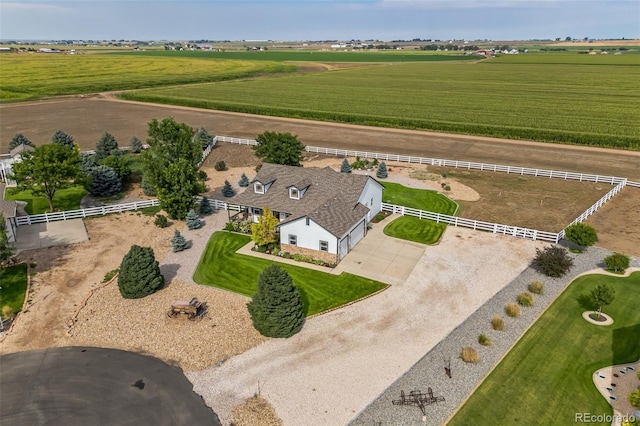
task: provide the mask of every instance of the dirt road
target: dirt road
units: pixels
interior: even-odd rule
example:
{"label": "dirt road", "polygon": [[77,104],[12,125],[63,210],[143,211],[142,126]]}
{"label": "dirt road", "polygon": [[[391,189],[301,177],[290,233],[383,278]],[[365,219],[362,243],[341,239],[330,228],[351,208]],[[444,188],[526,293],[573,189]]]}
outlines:
{"label": "dirt road", "polygon": [[111,93],[87,96],[65,97],[42,101],[0,105],[0,153],[4,153],[13,134],[20,132],[37,144],[47,143],[55,131],[60,129],[72,135],[83,149],[92,149],[103,132],[108,131],[114,135],[121,145],[126,145],[133,134],[142,139],[146,138],[148,122],[154,118],[160,119],[171,116],[196,128],[204,127],[213,134],[237,137],[252,138],[265,131],[289,132],[297,135],[304,144],[308,145],[461,160],[621,176],[640,182],[640,152],[561,145],[470,136],[349,125],[214,111],[192,108],[138,103],[118,100]]}

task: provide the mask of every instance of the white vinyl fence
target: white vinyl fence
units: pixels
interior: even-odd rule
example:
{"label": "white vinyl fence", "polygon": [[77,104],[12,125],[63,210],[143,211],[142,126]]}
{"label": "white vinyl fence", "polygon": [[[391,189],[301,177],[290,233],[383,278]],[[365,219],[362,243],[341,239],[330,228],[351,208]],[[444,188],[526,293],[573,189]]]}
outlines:
{"label": "white vinyl fence", "polygon": [[156,199],[148,200],[127,203],[110,205],[58,212],[24,216],[19,216],[11,219],[18,226],[52,222],[54,221],[67,220],[114,213],[121,213],[127,211],[135,210],[148,207],[158,206],[160,202]]}
{"label": "white vinyl fence", "polygon": [[426,211],[386,203],[382,203],[382,210],[390,213],[416,217],[434,221],[438,223],[443,223],[459,227],[463,227],[482,231],[534,240],[539,240],[557,243],[560,239],[559,234],[555,233],[520,227],[480,221]]}

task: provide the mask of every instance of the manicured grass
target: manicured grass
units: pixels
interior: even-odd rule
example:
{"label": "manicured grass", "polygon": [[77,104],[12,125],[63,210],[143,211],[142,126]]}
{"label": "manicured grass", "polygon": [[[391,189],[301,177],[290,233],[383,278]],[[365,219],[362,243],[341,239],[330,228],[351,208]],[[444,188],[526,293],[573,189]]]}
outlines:
{"label": "manicured grass", "polygon": [[[194,281],[200,284],[217,287],[251,297],[255,292],[257,287],[258,277],[264,268],[272,263],[267,260],[244,255],[239,255],[234,252],[251,241],[249,236],[242,235],[225,232],[216,232],[211,237],[194,274]],[[301,291],[306,315],[311,315],[337,307],[366,296],[386,287],[383,283],[346,273],[339,275],[334,275],[301,267],[284,264],[279,264],[290,274],[294,283]]]}
{"label": "manicured grass", "polygon": [[[0,102],[17,101],[64,94],[89,93],[105,91],[224,80],[251,76],[256,74],[293,71],[297,68],[292,65],[269,61],[224,60],[203,56],[196,58],[176,55],[170,56],[132,55],[110,54],[80,55],[5,54],[4,54],[2,60],[3,69],[2,82],[0,89]],[[51,79],[52,71],[57,78]]]}
{"label": "manicured grass", "polygon": [[391,65],[359,67],[331,72],[274,76],[247,81],[231,81],[185,87],[159,88],[122,94],[129,99],[258,114],[401,128],[419,129],[561,143],[640,149],[640,130],[634,123],[640,122],[640,97],[633,95],[640,91],[640,79],[636,78],[640,64],[640,55],[568,55],[531,54],[506,57],[477,63],[443,62],[395,62]]}
{"label": "manicured grass", "polygon": [[446,228],[446,224],[409,216],[402,216],[394,220],[386,226],[383,231],[385,235],[392,237],[420,243],[430,245],[437,243],[441,237]]}
{"label": "manicured grass", "polygon": [[15,314],[21,311],[24,302],[27,285],[27,264],[18,264],[20,265],[11,266],[4,268],[0,268],[0,309],[6,305],[10,306]]}
{"label": "manicured grass", "polygon": [[[400,205],[412,208],[450,215],[456,214],[458,205],[451,199],[436,191],[409,188],[399,184],[381,181],[381,183],[385,188],[383,192],[383,202]],[[409,216],[403,216],[386,225],[384,229],[384,235],[425,244],[434,244],[438,242],[446,228],[446,224]]]}
{"label": "manicured grass", "polygon": [[[539,424],[573,424],[576,413],[612,414],[612,409],[596,389],[592,380],[592,374],[601,367],[636,361],[640,355],[640,271],[626,278],[597,275],[589,275],[578,278],[565,290],[508,354],[475,392],[448,425],[467,425],[471,422],[475,425],[518,424],[526,425]],[[582,318],[581,313],[592,308],[585,303],[585,297],[593,288],[602,283],[610,284],[616,289],[616,299],[602,310],[613,317],[615,322],[612,326],[603,327],[589,323]]]}
{"label": "manicured grass", "polygon": [[[53,203],[55,211],[75,210],[80,208],[80,204],[82,199],[87,193],[83,186],[77,185],[69,188],[57,190],[53,198]],[[45,195],[39,196],[34,196],[30,190],[16,192],[8,191],[5,193],[6,199],[15,200],[26,201],[28,205],[24,208],[28,214],[38,214],[50,212],[48,200]]]}
{"label": "manicured grass", "polygon": [[458,206],[455,202],[437,191],[409,188],[399,184],[382,181],[379,182],[384,186],[383,197],[383,202],[423,210],[450,215],[454,215]]}

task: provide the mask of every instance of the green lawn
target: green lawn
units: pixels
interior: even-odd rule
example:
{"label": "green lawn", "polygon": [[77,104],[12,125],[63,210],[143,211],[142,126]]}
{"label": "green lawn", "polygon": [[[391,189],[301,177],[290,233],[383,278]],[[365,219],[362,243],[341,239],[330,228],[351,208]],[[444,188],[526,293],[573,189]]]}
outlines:
{"label": "green lawn", "polygon": [[27,284],[27,264],[21,264],[4,268],[0,268],[0,309],[8,305],[13,311],[14,315],[21,311],[24,301]]}
{"label": "green lawn", "polygon": [[[409,188],[396,183],[380,182],[385,188],[383,194],[383,202],[400,205],[407,207],[451,215],[456,213],[458,206],[455,202],[437,191]],[[409,216],[403,216],[386,225],[384,229],[384,234],[392,237],[425,244],[434,244],[438,242],[446,228],[446,224]]]}
{"label": "green lawn", "polygon": [[[216,232],[211,237],[204,252],[194,275],[195,282],[228,290],[250,297],[256,292],[258,277],[264,268],[272,263],[267,260],[244,255],[235,254],[236,250],[250,242],[252,238],[248,236],[224,232]],[[366,296],[386,287],[383,283],[346,273],[339,275],[334,275],[301,267],[284,264],[280,264],[291,276],[294,283],[301,291],[305,310],[307,316],[322,312],[345,304]]]}
{"label": "green lawn", "polygon": [[[565,290],[508,354],[475,392],[448,425],[511,425],[516,424],[529,425],[574,424],[575,413],[612,414],[612,409],[596,389],[592,381],[592,374],[601,367],[636,361],[640,355],[640,271],[627,278],[613,277],[601,275],[589,275],[578,278]],[[600,283],[608,283],[616,289],[616,299],[602,311],[612,316],[615,322],[612,326],[602,327],[587,322],[581,316],[582,312],[590,308],[584,301],[586,295]],[[495,332],[495,339],[499,339],[499,332]]]}
{"label": "green lawn", "polygon": [[429,245],[436,244],[440,239],[447,226],[445,223],[438,223],[429,220],[408,216],[402,216],[394,220],[386,226],[383,231],[385,235],[392,237]]}
{"label": "green lawn", "polygon": [[[82,199],[87,193],[83,186],[79,185],[74,186],[66,189],[58,190],[53,197],[53,203],[56,211],[63,211],[80,209],[80,204]],[[30,190],[15,192],[8,190],[5,195],[6,199],[11,200],[27,201],[27,205],[25,209],[28,214],[39,214],[49,212],[49,203],[45,195],[38,196],[34,196]]]}

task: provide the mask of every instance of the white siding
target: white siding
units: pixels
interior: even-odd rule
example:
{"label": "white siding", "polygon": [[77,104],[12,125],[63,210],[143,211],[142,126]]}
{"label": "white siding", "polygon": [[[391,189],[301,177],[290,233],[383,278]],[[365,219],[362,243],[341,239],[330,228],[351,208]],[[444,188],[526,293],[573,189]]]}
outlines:
{"label": "white siding", "polygon": [[306,225],[307,221],[306,216],[292,222],[284,224],[280,228],[280,240],[281,244],[289,244],[289,234],[297,235],[297,246],[314,250],[320,250],[319,241],[328,241],[328,253],[337,254],[337,238],[331,234],[312,220],[309,220],[309,225]]}
{"label": "white siding", "polygon": [[378,213],[382,210],[382,195],[383,187],[376,181],[372,178],[369,178],[358,200],[362,204],[370,209],[369,215],[367,217],[367,221],[369,221]]}

